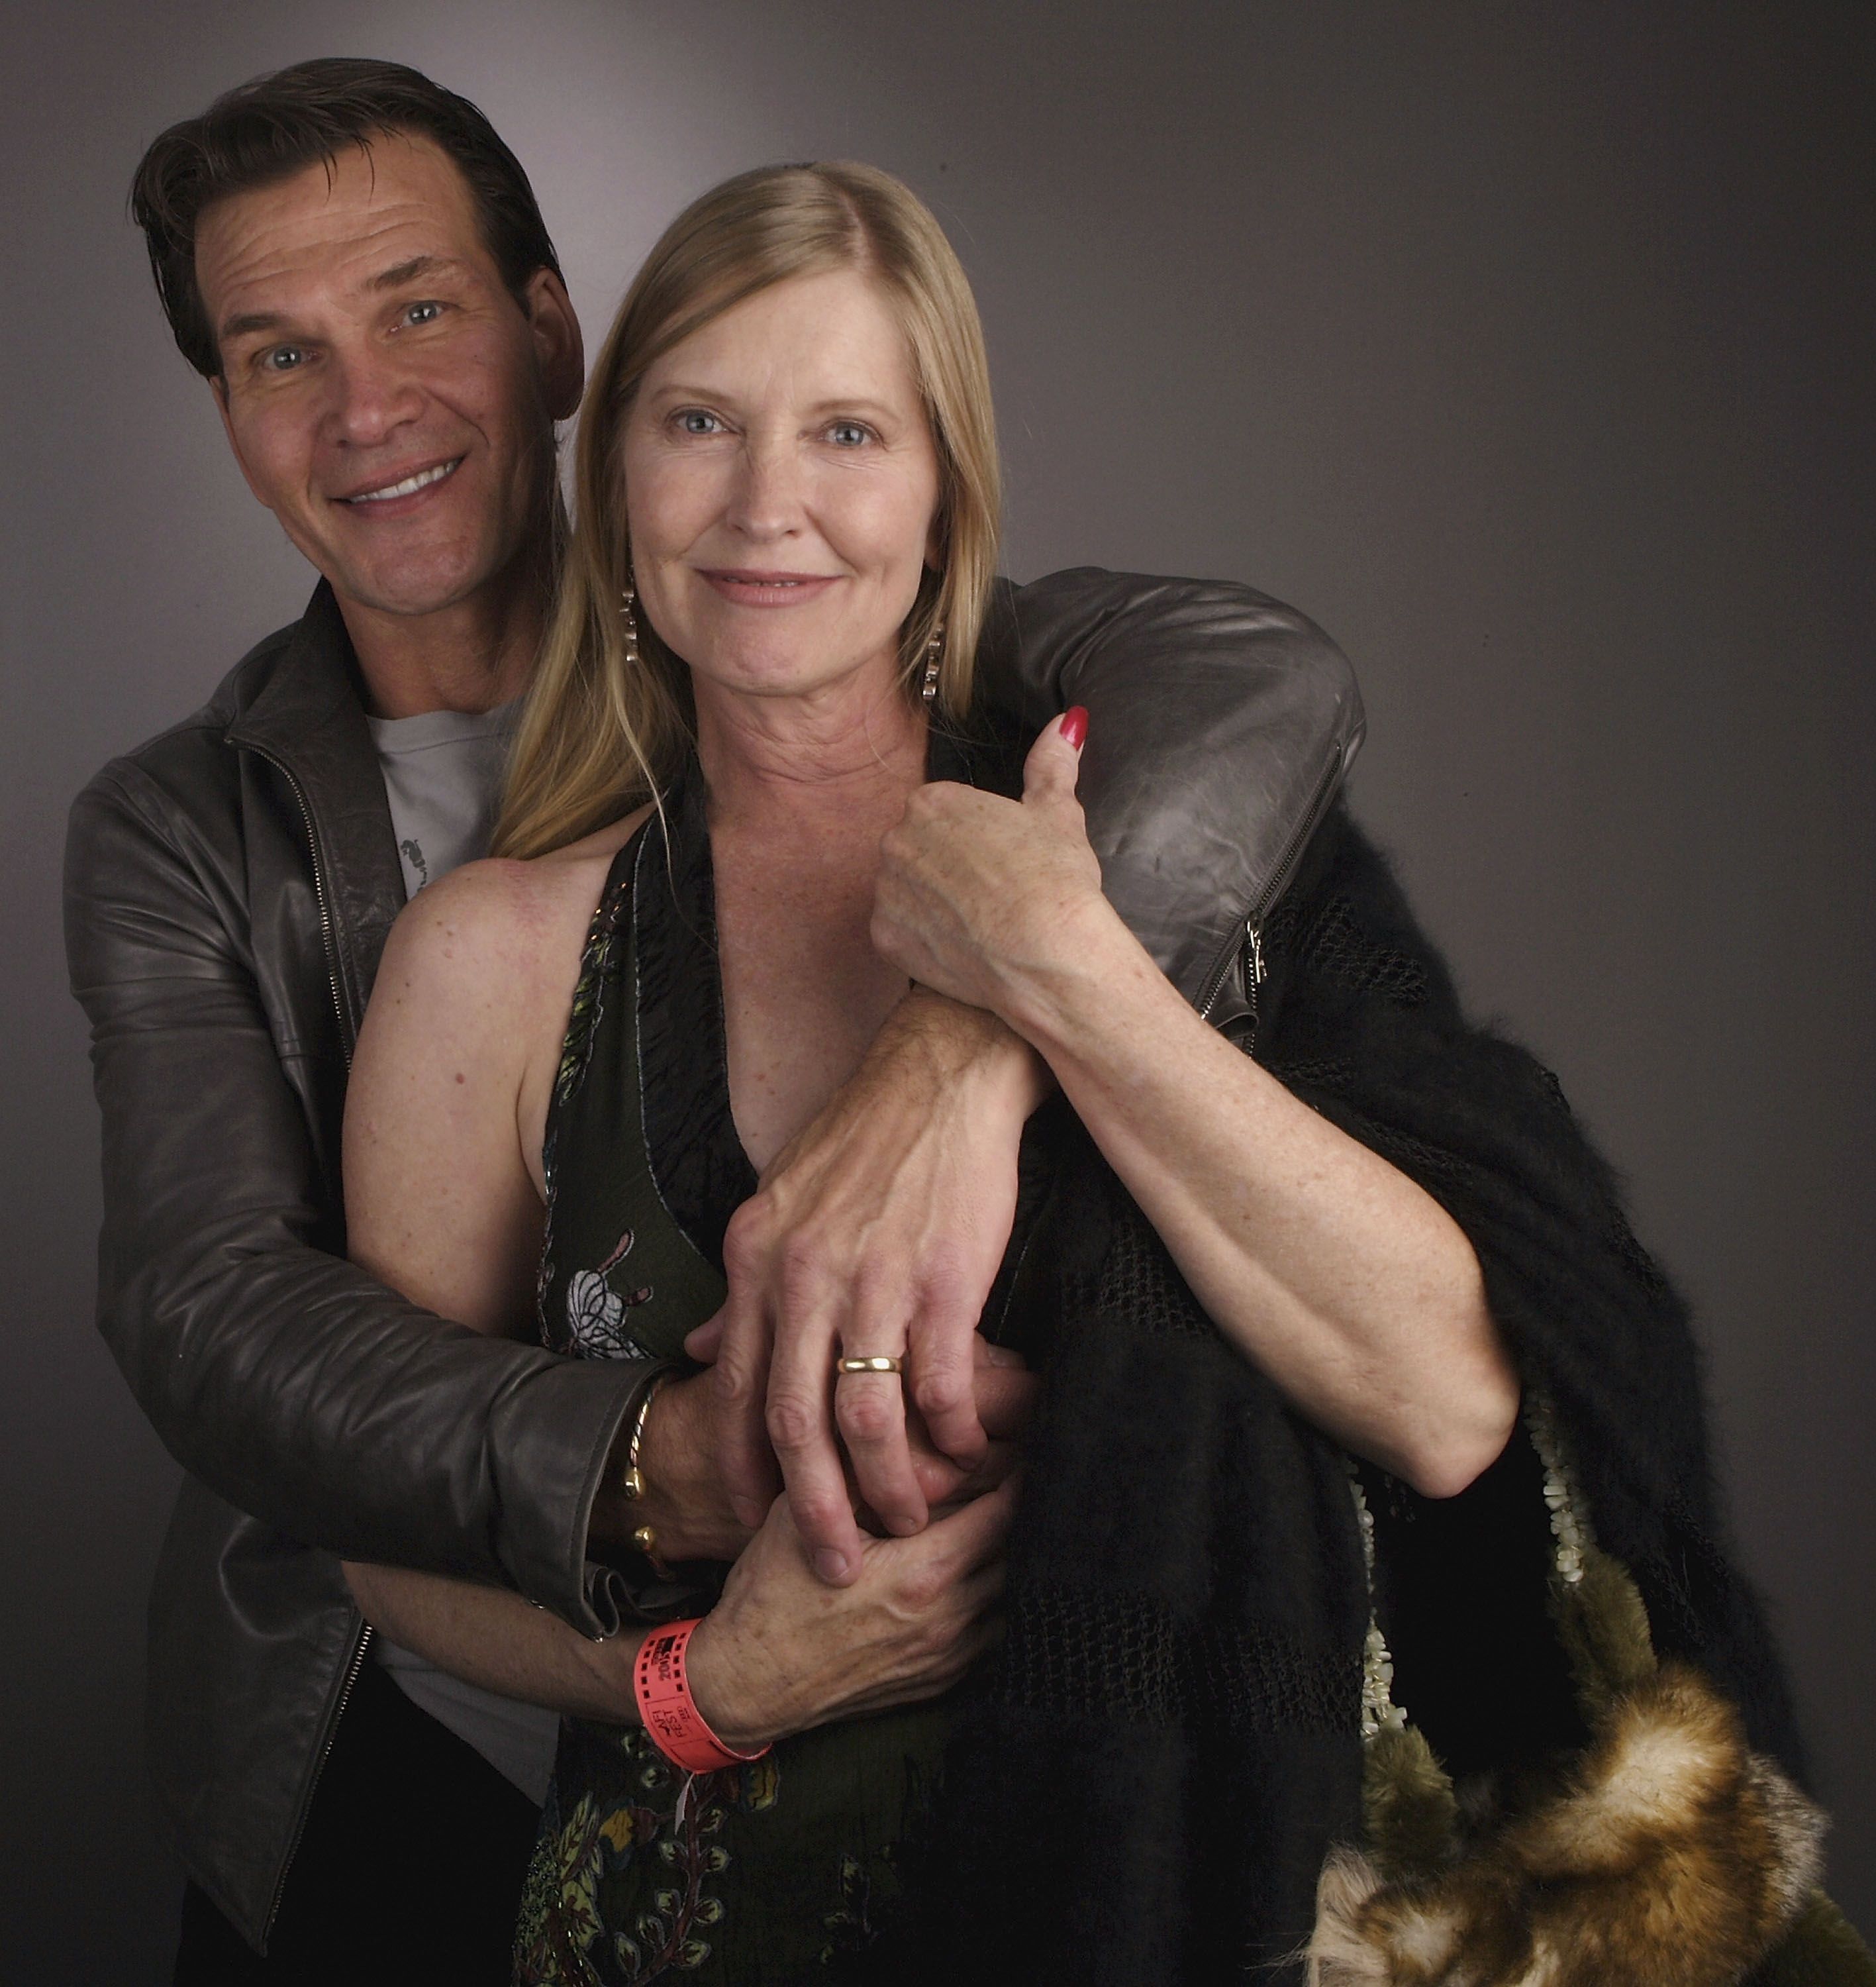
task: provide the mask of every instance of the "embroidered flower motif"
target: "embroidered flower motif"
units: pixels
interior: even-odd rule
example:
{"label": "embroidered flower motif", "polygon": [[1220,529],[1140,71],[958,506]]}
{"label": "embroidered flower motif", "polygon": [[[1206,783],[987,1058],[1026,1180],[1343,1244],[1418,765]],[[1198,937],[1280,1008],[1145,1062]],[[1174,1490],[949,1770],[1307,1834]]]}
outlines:
{"label": "embroidered flower motif", "polygon": [[568,1279],[566,1295],[566,1321],[571,1351],[584,1357],[647,1358],[649,1355],[641,1343],[623,1328],[625,1311],[649,1301],[654,1293],[648,1285],[623,1296],[608,1286],[606,1275],[632,1250],[635,1236],[628,1229],[605,1262],[596,1270],[577,1270]]}

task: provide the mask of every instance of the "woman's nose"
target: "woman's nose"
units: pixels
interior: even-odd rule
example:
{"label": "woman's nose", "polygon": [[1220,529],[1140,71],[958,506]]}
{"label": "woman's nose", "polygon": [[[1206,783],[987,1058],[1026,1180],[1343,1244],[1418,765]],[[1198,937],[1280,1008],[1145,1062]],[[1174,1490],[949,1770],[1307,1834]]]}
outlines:
{"label": "woman's nose", "polygon": [[781,440],[752,437],[740,452],[726,521],[746,536],[758,541],[783,537],[799,527],[803,511],[803,492],[800,467],[793,448]]}

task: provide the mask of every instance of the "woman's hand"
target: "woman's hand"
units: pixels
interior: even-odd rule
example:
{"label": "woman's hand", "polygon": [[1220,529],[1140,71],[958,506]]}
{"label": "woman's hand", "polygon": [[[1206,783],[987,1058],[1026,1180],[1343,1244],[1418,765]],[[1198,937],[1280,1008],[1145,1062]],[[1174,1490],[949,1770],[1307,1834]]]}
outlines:
{"label": "woman's hand", "polygon": [[1090,922],[1118,923],[1102,893],[1100,872],[1075,791],[1086,714],[1077,707],[1044,729],[1028,754],[1020,803],[952,782],[928,783],[911,795],[902,821],[884,837],[870,936],[875,947],[921,984],[1004,1017],[1012,985],[1077,950]]}
{"label": "woman's hand", "polygon": [[815,1574],[784,1496],[776,1498],[761,1529],[730,1573],[720,1601],[694,1633],[686,1663],[697,1708],[726,1745],[745,1751],[826,1722],[928,1699],[955,1685],[999,1632],[993,1611],[1004,1582],[1003,1548],[1014,1501],[1014,1476],[982,1496],[938,1517],[914,1537],[865,1540],[857,1575],[848,1586],[831,1587]]}
{"label": "woman's hand", "polygon": [[1312,1422],[1430,1496],[1456,1494],[1499,1455],[1516,1419],[1518,1384],[1485,1300],[1481,1271],[1467,1237],[1436,1202],[1385,1160],[1321,1117],[1197,1016],[1100,895],[1098,871],[1073,793],[1074,728],[1064,719],[1032,748],[1020,805],[954,786],[920,788],[886,841],[871,934],[877,948],[926,983],[989,1007],[1045,1059],[1069,1103],[1155,1229],[1210,1317]]}

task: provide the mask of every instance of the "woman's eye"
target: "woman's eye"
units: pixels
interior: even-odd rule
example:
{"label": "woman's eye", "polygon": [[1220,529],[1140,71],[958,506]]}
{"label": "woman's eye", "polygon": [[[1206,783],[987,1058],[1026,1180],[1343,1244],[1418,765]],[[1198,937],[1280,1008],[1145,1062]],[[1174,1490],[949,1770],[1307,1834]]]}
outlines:
{"label": "woman's eye", "polygon": [[720,433],[722,425],[719,417],[705,410],[693,409],[684,410],[678,416],[678,423],[681,431],[687,434],[703,436]]}
{"label": "woman's eye", "polygon": [[863,445],[871,438],[871,430],[864,424],[855,421],[842,421],[834,423],[829,431],[830,437],[839,447],[857,447]]}

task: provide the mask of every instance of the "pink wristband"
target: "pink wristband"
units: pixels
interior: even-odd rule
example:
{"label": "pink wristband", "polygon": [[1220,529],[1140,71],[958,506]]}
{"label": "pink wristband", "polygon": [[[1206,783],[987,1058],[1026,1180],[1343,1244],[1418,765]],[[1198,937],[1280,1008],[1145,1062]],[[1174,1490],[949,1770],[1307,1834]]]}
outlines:
{"label": "pink wristband", "polygon": [[635,1695],[647,1734],[672,1763],[690,1773],[710,1772],[760,1757],[771,1749],[766,1746],[752,1753],[738,1753],[722,1744],[693,1702],[686,1673],[685,1651],[699,1620],[692,1618],[652,1630],[642,1643],[634,1666]]}

